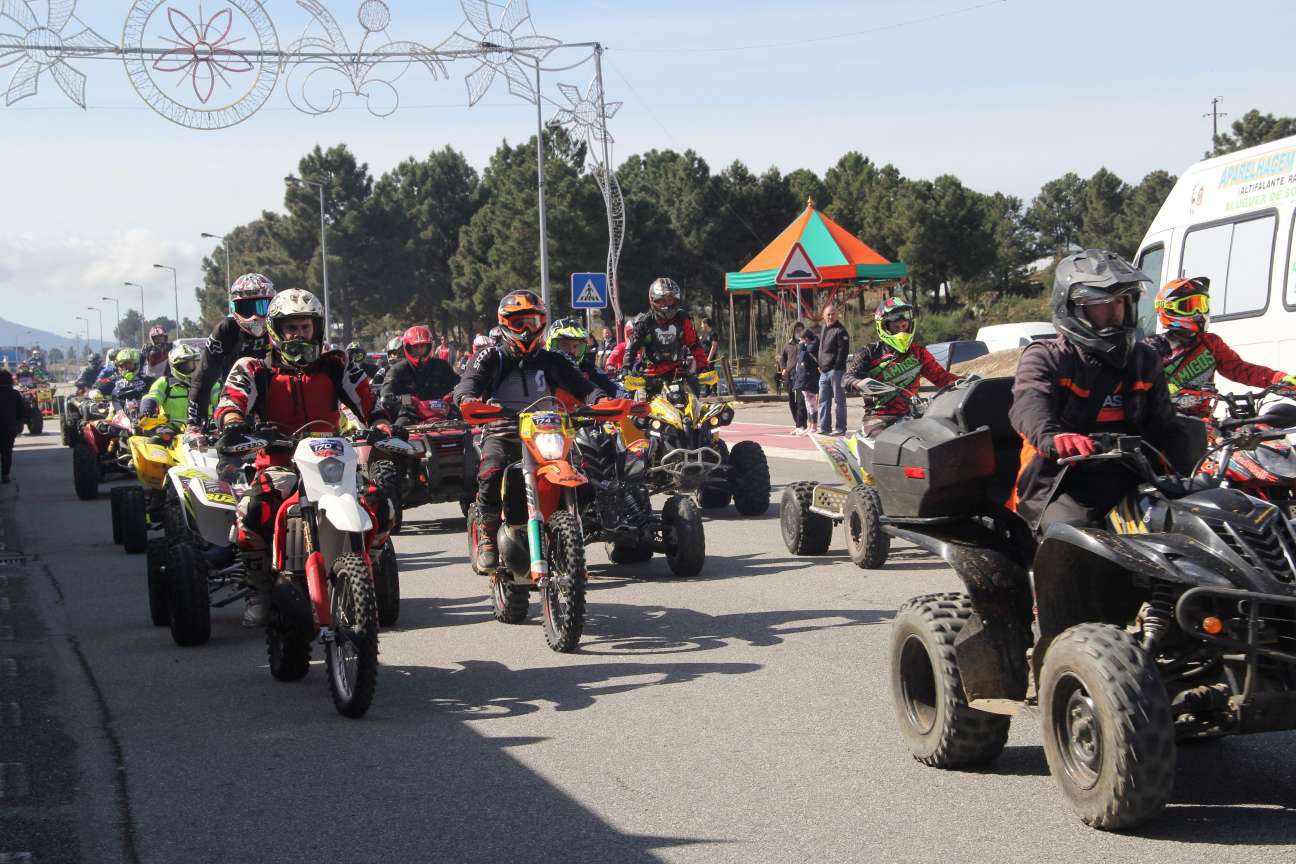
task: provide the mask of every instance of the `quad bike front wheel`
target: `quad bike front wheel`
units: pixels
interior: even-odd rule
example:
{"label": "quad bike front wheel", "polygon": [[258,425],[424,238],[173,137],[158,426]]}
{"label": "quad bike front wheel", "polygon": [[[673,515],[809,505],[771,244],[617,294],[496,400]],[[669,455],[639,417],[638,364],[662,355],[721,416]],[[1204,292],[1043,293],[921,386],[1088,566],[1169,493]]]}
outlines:
{"label": "quad bike front wheel", "polygon": [[151,621],[154,626],[167,626],[170,622],[167,577],[167,563],[168,551],[166,538],[154,538],[149,540],[146,554],[148,601]]}
{"label": "quad bike front wheel", "polygon": [[372,462],[368,467],[368,474],[371,481],[390,502],[393,509],[392,525],[389,533],[393,535],[399,534],[403,526],[403,502],[401,473],[394,462],[385,459]]}
{"label": "quad bike front wheel", "polygon": [[309,671],[314,636],[311,621],[310,601],[299,585],[294,582],[286,581],[275,586],[271,593],[266,638],[269,671],[276,680],[290,682],[301,680]]}
{"label": "quad bike front wheel", "polygon": [[785,545],[790,553],[798,555],[821,555],[827,552],[831,542],[833,521],[827,517],[810,510],[816,483],[809,481],[799,481],[790,484],[783,489],[780,505],[780,528]]}
{"label": "quad bike front wheel", "polygon": [[90,444],[83,439],[78,439],[72,448],[73,474],[75,492],[80,500],[94,500],[97,496],[100,479],[100,472],[97,454]]}
{"label": "quad bike front wheel", "polygon": [[1067,629],[1050,644],[1041,670],[1039,699],[1045,755],[1053,777],[1082,821],[1098,829],[1117,830],[1138,826],[1159,814],[1171,794],[1176,766],[1176,751],[1171,714],[1166,691],[1152,659],[1133,635],[1114,625],[1086,623]]}
{"label": "quad bike front wheel", "polygon": [[882,513],[881,501],[876,489],[872,486],[858,485],[848,494],[843,507],[843,525],[848,553],[852,561],[862,569],[877,569],[884,566],[889,555],[890,537],[884,532],[881,521]]}
{"label": "quad bike front wheel", "polygon": [[332,639],[325,643],[325,656],[330,692],[336,710],[345,717],[361,718],[371,705],[376,689],[378,666],[378,637],[379,623],[374,585],[365,561],[357,555],[347,553],[334,561],[331,606],[333,621]]}
{"label": "quad bike front wheel", "polygon": [[209,594],[206,562],[192,544],[185,539],[178,539],[170,544],[166,572],[166,599],[172,640],[180,647],[189,647],[205,644],[210,640],[211,630],[210,598]]}
{"label": "quad bike front wheel", "polygon": [[121,510],[121,497],[127,487],[110,487],[110,510],[112,534],[114,544],[121,545],[123,536]]}
{"label": "quad bike front wheel", "polygon": [[687,496],[677,495],[668,499],[663,506],[662,515],[663,538],[666,546],[665,558],[675,577],[690,578],[697,576],[704,567],[706,558],[706,546],[705,531],[701,513],[695,502]]}
{"label": "quad bike front wheel", "polygon": [[893,622],[889,662],[893,703],[903,739],[916,761],[938,768],[957,768],[989,763],[999,756],[1006,744],[1011,717],[978,711],[968,706],[954,651],[954,641],[974,611],[969,597],[956,592],[920,596],[902,604]]}
{"label": "quad bike front wheel", "polygon": [[552,650],[562,653],[569,653],[575,650],[583,630],[585,611],[586,574],[583,543],[579,521],[568,511],[564,510],[554,514],[546,526],[549,573],[541,590],[541,598],[546,642]]}
{"label": "quad bike front wheel", "polygon": [[43,432],[43,428],[44,418],[39,409],[33,410],[29,409],[26,427],[29,435],[34,436],[40,436]]}
{"label": "quad bike front wheel", "polygon": [[378,555],[374,556],[374,579],[379,623],[381,627],[390,627],[395,625],[399,617],[400,607],[400,586],[398,562],[392,540],[388,538]]}
{"label": "quad bike front wheel", "polygon": [[139,554],[147,551],[148,531],[146,509],[145,490],[141,486],[125,487],[120,494],[118,509],[121,526],[122,547],[129,554]]}
{"label": "quad bike front wheel", "polygon": [[741,516],[749,517],[762,515],[768,511],[770,503],[770,476],[767,458],[760,444],[752,441],[741,441],[734,445],[728,456],[728,481],[735,509]]}

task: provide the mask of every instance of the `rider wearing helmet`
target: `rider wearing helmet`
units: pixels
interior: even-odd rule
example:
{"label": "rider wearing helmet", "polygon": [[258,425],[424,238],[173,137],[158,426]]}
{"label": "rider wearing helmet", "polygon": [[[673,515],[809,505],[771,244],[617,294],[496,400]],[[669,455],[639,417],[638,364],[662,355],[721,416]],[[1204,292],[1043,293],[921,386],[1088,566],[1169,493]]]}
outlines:
{"label": "rider wearing helmet", "polygon": [[1054,521],[1096,525],[1138,479],[1125,468],[1106,463],[1076,465],[1059,480],[1061,458],[1092,455],[1096,447],[1089,433],[1106,432],[1139,435],[1164,452],[1176,467],[1190,466],[1192,443],[1188,430],[1176,420],[1159,356],[1148,344],[1135,341],[1135,306],[1147,277],[1115,253],[1092,249],[1065,257],[1057,266],[1052,294],[1053,320],[1059,336],[1027,344],[1020,357],[1008,419],[1023,439],[1019,473],[1010,504],[1033,528]]}
{"label": "rider wearing helmet", "polygon": [[[266,311],[265,326],[271,348],[266,360],[246,356],[236,362],[225,381],[215,415],[226,446],[243,438],[253,415],[287,437],[307,432],[336,434],[341,420],[340,405],[345,405],[361,420],[389,433],[391,428],[363,372],[340,351],[323,353],[323,305],[309,292],[295,288],[276,295]],[[265,623],[271,570],[266,556],[279,504],[296,489],[297,476],[287,465],[291,454],[263,451],[257,458],[258,473],[238,507],[238,540],[248,579],[255,590],[249,597],[242,623],[251,628]],[[363,495],[381,535],[390,512],[371,484]]]}
{"label": "rider wearing helmet", "polygon": [[[392,365],[386,375],[382,389],[382,398],[385,405],[408,402],[404,397],[411,397],[422,400],[446,399],[461,380],[448,363],[433,354],[432,333],[426,325],[416,325],[407,329],[402,338],[402,358]],[[401,426],[417,421],[417,412],[411,412],[409,404],[403,404],[396,422]]]}
{"label": "rider wearing helmet", "polygon": [[81,371],[75,385],[77,390],[78,394],[83,394],[93,388],[98,377],[98,373],[102,365],[102,360],[99,354],[95,353],[90,356],[85,367]]}
{"label": "rider wearing helmet", "polygon": [[110,394],[112,399],[116,403],[142,399],[148,389],[149,380],[141,374],[142,354],[136,349],[127,348],[117,352],[115,362],[117,375]]}
{"label": "rider wearing helmet", "polygon": [[[696,372],[702,372],[711,367],[690,317],[683,307],[683,291],[676,281],[668,277],[659,277],[649,287],[648,296],[649,312],[639,316],[634,320],[635,328],[624,353],[623,365],[642,369],[649,378],[659,378],[672,375],[690,355]],[[641,350],[644,357],[637,358]]]}
{"label": "rider wearing helmet", "polygon": [[36,379],[31,367],[26,361],[22,361],[16,368],[14,376],[17,386],[21,388],[30,388],[36,386]]}
{"label": "rider wearing helmet", "polygon": [[[499,303],[497,317],[501,331],[501,345],[480,351],[454,391],[455,404],[490,400],[515,411],[524,410],[543,397],[552,396],[560,389],[576,399],[591,403],[604,394],[581,374],[569,360],[542,347],[547,316],[544,305],[533,292],[522,290],[506,294]],[[521,458],[521,445],[515,424],[501,424],[486,430],[481,442],[476,502],[479,529],[476,568],[483,571],[493,569],[498,563],[495,535],[501,520],[501,473],[505,467]]]}
{"label": "rider wearing helmet", "polygon": [[199,357],[198,350],[189,345],[179,344],[170,349],[167,360],[166,374],[154,380],[147,394],[141,402],[141,416],[160,416],[164,421],[181,426],[187,422],[191,388]]}
{"label": "rider wearing helmet", "polygon": [[[1212,386],[1217,372],[1226,378],[1249,386],[1261,388],[1280,383],[1296,386],[1296,376],[1242,360],[1220,337],[1207,331],[1210,311],[1209,277],[1195,277],[1170,281],[1158,293],[1155,304],[1159,322],[1165,332],[1147,337],[1145,341],[1156,350],[1164,363],[1166,376],[1171,395],[1182,389],[1201,389]],[[1204,414],[1209,412],[1209,407],[1204,404],[1190,413]]]}
{"label": "rider wearing helmet", "polygon": [[872,438],[906,414],[910,401],[917,392],[922,378],[941,388],[952,384],[959,379],[943,368],[923,345],[915,341],[916,325],[914,307],[901,298],[890,297],[882,300],[874,312],[877,341],[862,348],[849,362],[843,381],[847,391],[857,390],[864,379],[874,379],[897,386],[903,392],[878,405],[871,406],[860,427],[861,434]]}
{"label": "rider wearing helmet", "polygon": [[148,378],[153,379],[161,377],[165,374],[167,358],[172,346],[168,339],[168,330],[160,324],[156,324],[149,329],[149,342],[141,351],[143,367],[143,374]]}
{"label": "rider wearing helmet", "polygon": [[550,351],[561,354],[571,360],[585,377],[607,394],[616,394],[617,385],[602,371],[598,369],[593,353],[589,349],[589,333],[577,318],[569,317],[554,322],[550,327],[545,347]]}
{"label": "rider wearing helmet", "polygon": [[119,349],[108,349],[105,354],[104,364],[97,373],[93,388],[104,394],[110,394],[117,375],[115,359]]}
{"label": "rider wearing helmet", "polygon": [[188,421],[191,431],[197,431],[208,415],[212,385],[224,380],[238,359],[250,357],[264,359],[269,345],[265,319],[270,303],[277,293],[273,284],[265,275],[249,273],[239,277],[229,289],[229,315],[214,328],[201,352],[192,387]]}

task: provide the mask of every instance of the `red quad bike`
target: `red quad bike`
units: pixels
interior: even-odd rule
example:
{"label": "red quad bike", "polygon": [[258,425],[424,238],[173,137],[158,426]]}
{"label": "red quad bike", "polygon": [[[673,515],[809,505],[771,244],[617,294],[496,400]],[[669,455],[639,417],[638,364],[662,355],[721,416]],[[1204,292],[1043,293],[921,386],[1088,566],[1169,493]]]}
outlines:
{"label": "red quad bike", "polygon": [[357,444],[361,463],[369,479],[388,495],[395,511],[392,533],[399,534],[403,523],[403,510],[427,503],[458,501],[465,517],[474,498],[476,467],[470,444],[471,433],[463,422],[455,418],[453,405],[443,400],[423,400],[404,397],[417,414],[419,420],[411,425],[394,427],[394,436],[374,444],[372,449]]}
{"label": "red quad bike", "polygon": [[38,436],[42,434],[44,419],[55,415],[53,389],[47,385],[36,385],[38,386],[20,388],[20,392],[27,405],[27,417],[25,423],[28,434]]}
{"label": "red quad bike", "polygon": [[274,578],[267,629],[267,646],[271,675],[282,682],[302,679],[309,671],[312,643],[318,638],[324,648],[329,688],[337,712],[353,719],[364,715],[372,702],[377,684],[379,617],[371,551],[385,546],[387,538],[380,535],[374,515],[358,492],[356,451],[344,437],[285,437],[270,427],[260,427],[244,442],[222,450],[223,455],[239,455],[256,449],[260,458],[280,462],[291,452],[287,466],[297,473],[297,489],[281,503],[274,517],[272,572]]}
{"label": "red quad bike", "polygon": [[1264,402],[1269,396],[1296,398],[1296,388],[1279,383],[1259,391],[1235,393],[1221,393],[1212,388],[1181,390],[1173,397],[1176,407],[1193,415],[1212,414],[1217,404],[1225,405],[1227,416],[1221,419],[1209,419],[1206,423],[1207,446],[1210,450],[1198,466],[1195,474],[1216,479],[1223,485],[1276,504],[1291,518],[1296,508],[1296,450],[1285,438],[1269,436],[1246,448],[1217,449],[1224,435],[1244,429],[1259,433],[1296,427],[1296,404],[1284,401]]}
{"label": "red quad bike", "polygon": [[[490,403],[467,403],[460,406],[464,421],[473,427],[516,420],[522,447],[522,459],[504,469],[502,480],[503,515],[496,539],[500,565],[488,573],[496,620],[507,624],[522,623],[527,617],[530,591],[540,591],[546,642],[552,650],[567,654],[575,649],[584,627],[586,572],[578,490],[590,481],[572,466],[571,453],[575,431],[573,419],[592,418],[616,423],[627,415],[633,406],[630,400],[609,400],[567,411],[557,399],[546,396],[519,413]],[[475,504],[468,514],[470,554],[475,563],[481,519]]]}
{"label": "red quad bike", "polygon": [[97,401],[83,407],[84,420],[80,424],[72,443],[73,477],[76,494],[83,501],[97,498],[99,482],[117,477],[133,477],[135,472],[127,439],[134,434],[139,407],[138,401],[132,400],[114,411],[110,402]]}

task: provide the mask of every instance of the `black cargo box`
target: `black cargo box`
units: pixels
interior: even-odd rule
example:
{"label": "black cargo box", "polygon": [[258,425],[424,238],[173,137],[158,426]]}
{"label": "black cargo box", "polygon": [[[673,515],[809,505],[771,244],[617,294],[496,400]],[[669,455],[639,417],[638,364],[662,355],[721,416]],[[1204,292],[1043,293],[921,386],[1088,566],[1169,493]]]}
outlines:
{"label": "black cargo box", "polygon": [[884,512],[887,516],[918,518],[970,515],[985,510],[989,487],[995,473],[995,452],[990,429],[985,427],[962,433],[955,423],[946,419],[923,418],[899,422],[876,437],[869,469],[874,476]]}

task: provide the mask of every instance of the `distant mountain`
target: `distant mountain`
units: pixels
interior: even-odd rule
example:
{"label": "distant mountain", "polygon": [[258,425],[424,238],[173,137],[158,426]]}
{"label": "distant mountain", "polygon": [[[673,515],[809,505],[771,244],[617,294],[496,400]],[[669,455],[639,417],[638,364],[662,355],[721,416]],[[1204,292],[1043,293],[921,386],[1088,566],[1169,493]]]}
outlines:
{"label": "distant mountain", "polygon": [[[48,331],[41,330],[0,318],[0,348],[22,346],[29,349],[37,345],[46,350],[57,347],[65,352],[74,346],[74,338],[64,335],[58,335]],[[92,334],[94,347],[102,352],[102,347],[99,343],[96,323],[92,323]]]}

